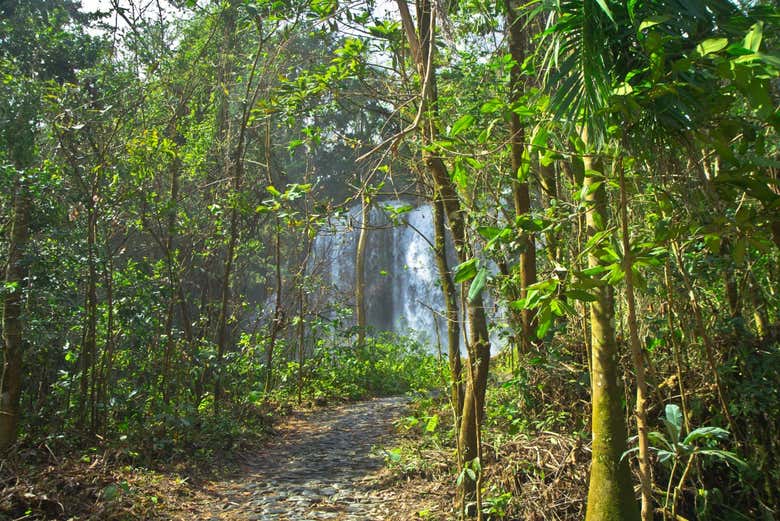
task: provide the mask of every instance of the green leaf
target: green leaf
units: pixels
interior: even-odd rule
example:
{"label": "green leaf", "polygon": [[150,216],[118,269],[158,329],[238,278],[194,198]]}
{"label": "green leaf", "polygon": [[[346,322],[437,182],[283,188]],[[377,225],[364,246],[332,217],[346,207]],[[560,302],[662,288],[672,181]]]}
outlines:
{"label": "green leaf", "polygon": [[743,46],[753,52],[758,52],[762,40],[763,32],[763,21],[759,21],[751,27],[750,31],[746,35],[743,41]]}
{"label": "green leaf", "polygon": [[439,424],[439,414],[435,414],[429,418],[425,428],[426,432],[432,433],[436,430]]}
{"label": "green leaf", "polygon": [[480,112],[484,114],[490,113],[494,113],[501,109],[504,105],[504,101],[494,98],[484,103],[480,108]]}
{"label": "green leaf", "polygon": [[467,172],[460,162],[456,162],[452,170],[452,178],[459,188],[464,189],[468,188],[468,183],[469,177]]}
{"label": "green leaf", "polygon": [[747,241],[743,238],[741,238],[736,241],[732,250],[731,255],[733,260],[736,265],[741,266],[744,262],[746,254],[747,248]]}
{"label": "green leaf", "polygon": [[569,290],[564,292],[563,294],[569,298],[586,302],[593,302],[597,300],[595,296],[583,290],[572,289],[574,290]]}
{"label": "green leaf", "polygon": [[338,2],[334,0],[312,0],[311,5],[312,10],[321,17],[323,18],[331,14],[335,11],[338,6]]}
{"label": "green leaf", "polygon": [[565,314],[576,315],[576,311],[566,301],[559,299],[552,299],[550,302],[550,308],[553,313],[558,316],[564,316]]}
{"label": "green leaf", "polygon": [[538,325],[536,335],[539,340],[543,339],[546,335],[553,323],[553,315],[549,307],[544,307],[541,311],[538,318]]}
{"label": "green leaf", "polygon": [[733,464],[741,470],[748,468],[748,466],[746,462],[738,457],[735,453],[726,450],[710,449],[703,449],[698,451],[698,454],[708,456],[712,456]]}
{"label": "green leaf", "polygon": [[638,32],[640,32],[651,27],[661,24],[671,19],[671,16],[667,15],[656,15],[658,16],[653,16],[646,19],[639,25]]}
{"label": "green leaf", "polygon": [[708,249],[714,254],[719,254],[721,250],[721,239],[720,235],[713,233],[704,235],[704,241]]}
{"label": "green leaf", "polygon": [[615,23],[615,21],[614,17],[605,0],[596,0],[598,4],[601,8],[603,12],[607,15],[612,22]]}
{"label": "green leaf", "polygon": [[474,279],[469,289],[468,296],[468,301],[473,302],[479,295],[486,285],[488,271],[485,268],[481,268]]}
{"label": "green leaf", "polygon": [[546,127],[539,127],[537,131],[534,135],[532,141],[532,147],[542,147],[546,145],[549,133]]}
{"label": "green leaf", "polygon": [[453,279],[455,283],[461,283],[471,279],[477,274],[477,259],[475,258],[464,262],[460,264],[454,268],[454,279]]}
{"label": "green leaf", "polygon": [[453,125],[449,134],[451,138],[458,135],[462,132],[468,129],[473,123],[476,119],[471,115],[467,114],[460,117]]}
{"label": "green leaf", "polygon": [[273,196],[278,197],[282,195],[281,192],[272,185],[266,186],[266,190],[273,195]]}
{"label": "green leaf", "polygon": [[729,437],[729,433],[727,430],[717,427],[701,427],[696,429],[695,429],[688,434],[683,441],[684,444],[691,444],[701,439],[713,439],[724,440]]}
{"label": "green leaf", "polygon": [[401,449],[399,448],[394,448],[396,449],[391,449],[385,453],[387,454],[389,460],[393,462],[400,462],[401,458]]}
{"label": "green leaf", "polygon": [[712,38],[702,41],[696,48],[696,52],[701,56],[705,56],[712,53],[720,51],[728,46],[728,39],[724,38]]}
{"label": "green leaf", "polygon": [[680,407],[675,404],[667,404],[665,408],[665,417],[663,420],[666,426],[672,442],[676,444],[678,442],[682,426],[683,419]]}
{"label": "green leaf", "polygon": [[670,460],[674,459],[675,453],[671,451],[665,450],[659,450],[657,451],[658,457],[658,459],[660,463],[665,463]]}
{"label": "green leaf", "polygon": [[115,499],[119,496],[121,490],[117,485],[110,484],[103,488],[101,492],[101,496],[103,500],[107,501],[111,501]]}
{"label": "green leaf", "polygon": [[477,228],[478,233],[484,238],[488,240],[492,240],[500,234],[502,230],[501,228],[489,226],[481,226]]}
{"label": "green leaf", "polygon": [[601,265],[597,265],[583,270],[577,275],[580,276],[591,277],[602,273],[608,270],[609,268]]}
{"label": "green leaf", "polygon": [[665,447],[670,450],[674,450],[672,446],[663,434],[657,431],[652,431],[648,433],[648,441],[655,449],[659,449],[661,447]]}

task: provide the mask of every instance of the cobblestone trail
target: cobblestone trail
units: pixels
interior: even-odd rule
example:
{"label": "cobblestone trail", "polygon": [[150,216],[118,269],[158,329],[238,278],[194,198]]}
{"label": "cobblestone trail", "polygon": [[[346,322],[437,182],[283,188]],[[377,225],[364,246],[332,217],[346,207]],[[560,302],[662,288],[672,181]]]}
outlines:
{"label": "cobblestone trail", "polygon": [[382,490],[379,484],[383,462],[381,445],[392,435],[392,423],[404,410],[407,401],[403,396],[377,399],[299,414],[287,423],[278,437],[247,463],[247,472],[239,479],[226,483],[225,498],[219,512],[214,512],[208,521],[227,520],[266,521],[307,521],[326,520],[351,521],[383,521],[394,517],[392,490]]}

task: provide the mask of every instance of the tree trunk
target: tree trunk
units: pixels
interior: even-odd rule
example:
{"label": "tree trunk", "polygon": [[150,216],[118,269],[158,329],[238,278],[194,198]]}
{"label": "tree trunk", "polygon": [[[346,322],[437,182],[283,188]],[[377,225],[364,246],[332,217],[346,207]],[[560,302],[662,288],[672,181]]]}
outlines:
{"label": "tree trunk", "polygon": [[[429,0],[421,0],[417,5],[417,18],[419,30],[415,30],[415,26],[405,0],[397,0],[402,23],[422,85],[422,99],[418,112],[423,144],[423,160],[434,181],[435,190],[439,195],[449,223],[457,256],[461,263],[472,258],[472,252],[466,233],[465,211],[464,207],[443,160],[426,147],[434,142],[438,134],[436,115],[437,100],[436,73],[434,61],[435,13]],[[465,391],[459,440],[462,462],[471,461],[479,456],[479,429],[484,411],[486,385],[490,359],[490,347],[487,325],[482,296],[478,295],[466,306],[466,314],[470,332],[469,351],[470,374]],[[460,497],[470,499],[476,495],[476,481],[463,479]]]}
{"label": "tree trunk", "polygon": [[464,397],[460,348],[460,325],[456,289],[452,279],[446,255],[446,240],[443,207],[439,194],[434,194],[433,209],[434,231],[434,252],[436,260],[445,303],[445,315],[447,323],[448,353],[448,358],[451,376],[451,399],[455,417],[456,441],[458,437]]}
{"label": "tree trunk", "polygon": [[625,274],[625,288],[628,307],[628,324],[631,350],[637,385],[636,394],[635,414],[637,427],[639,468],[641,488],[641,521],[653,521],[652,481],[648,439],[647,408],[646,400],[647,394],[647,387],[643,354],[639,338],[633,278],[633,256],[630,242],[628,222],[627,199],[624,168],[620,161],[617,166],[619,173],[621,230],[623,251],[623,270]]}
{"label": "tree trunk", "polygon": [[[614,328],[614,301],[612,288],[604,283],[592,290],[596,299],[590,306],[592,357],[592,455],[586,515],[586,521],[639,521],[640,514],[632,486],[628,460],[621,457],[625,450],[627,437],[621,400],[623,394],[619,386],[617,351]],[[583,156],[585,170],[584,185],[586,212],[587,237],[592,238],[607,228],[607,215],[605,184],[601,172],[594,171],[593,156]],[[599,247],[594,244],[588,255],[589,267],[597,267],[601,265],[598,255]]]}
{"label": "tree trunk", "polygon": [[[544,159],[540,157],[540,174],[541,185],[543,192],[546,196],[545,207],[549,208],[553,207],[551,203],[558,200],[558,183],[556,171],[553,164],[544,164]],[[550,262],[553,266],[562,262],[559,232],[553,229],[545,233],[545,238],[547,255]]]}
{"label": "tree trunk", "polygon": [[694,319],[694,326],[696,333],[701,339],[714,382],[720,406],[731,432],[738,444],[741,442],[741,437],[737,429],[737,425],[733,417],[730,412],[718,371],[717,362],[715,358],[715,349],[706,327],[698,300],[693,286],[684,264],[681,247],[677,241],[672,241],[672,248],[678,267],[682,279],[689,297]]}
{"label": "tree trunk", "polygon": [[[161,381],[163,402],[166,406],[170,403],[171,383],[171,361],[175,344],[173,336],[174,319],[180,293],[179,289],[181,285],[176,248],[177,220],[179,189],[179,179],[181,163],[178,154],[173,158],[170,170],[170,192],[167,222],[167,234],[164,253],[168,266],[169,288],[170,294],[165,329],[166,339],[163,371]],[[179,146],[183,140],[177,135],[174,139]]]}
{"label": "tree trunk", "polygon": [[[114,265],[113,253],[107,238],[105,249],[106,261],[103,276],[106,292],[106,326],[105,343],[100,364],[100,376],[97,394],[97,403],[103,407],[98,423],[98,432],[104,433],[108,418],[109,407],[107,398],[110,392],[111,375],[113,368],[113,361],[115,348],[114,327],[114,307],[113,287]],[[106,237],[110,236],[106,232]]]}
{"label": "tree trunk", "polygon": [[[241,188],[243,161],[243,135],[239,137],[234,150],[232,144],[229,115],[229,107],[228,84],[233,66],[231,60],[236,44],[236,21],[237,1],[231,0],[225,11],[224,43],[220,58],[220,64],[218,92],[220,97],[220,104],[217,117],[218,136],[223,152],[223,171],[225,179],[232,179],[231,187],[233,197],[237,196]],[[240,211],[237,200],[233,200],[230,204],[229,236],[225,254],[221,283],[221,294],[216,337],[217,350],[215,362],[214,389],[214,412],[218,412],[223,393],[221,378],[223,357],[227,349],[228,339],[227,324],[231,291],[231,278],[238,235],[238,223]],[[228,200],[232,199],[229,194]]]}
{"label": "tree trunk", "polygon": [[758,282],[750,269],[748,281],[748,289],[753,310],[753,317],[756,334],[758,338],[762,338],[768,333],[769,323],[768,315],[766,311],[767,306],[758,283]]}
{"label": "tree trunk", "polygon": [[86,313],[80,361],[81,370],[80,381],[80,400],[78,422],[80,428],[84,428],[89,420],[90,432],[94,432],[94,388],[95,380],[94,376],[97,339],[97,277],[95,253],[97,218],[97,210],[96,206],[97,196],[97,191],[93,188],[90,195],[90,200],[87,205],[87,285],[85,297],[85,309]]}
{"label": "tree trunk", "polygon": [[20,413],[19,407],[21,391],[23,350],[24,346],[22,308],[24,290],[23,286],[27,271],[24,259],[27,250],[31,209],[30,195],[24,185],[20,184],[14,197],[14,204],[8,248],[8,257],[5,274],[6,293],[3,304],[2,329],[4,346],[3,353],[3,369],[0,378],[0,451],[5,451],[15,442]]}
{"label": "tree trunk", "polygon": [[275,302],[273,318],[270,327],[270,332],[269,339],[266,351],[266,376],[264,388],[264,395],[267,397],[271,390],[273,385],[273,360],[276,343],[279,333],[282,327],[283,318],[282,301],[282,290],[283,284],[281,272],[281,233],[279,219],[277,216],[275,224],[275,241],[274,245],[275,263]]}
{"label": "tree trunk", "polygon": [[[510,110],[510,127],[512,190],[516,215],[520,217],[530,215],[530,194],[527,179],[530,167],[530,159],[525,146],[525,129],[521,124],[519,116]],[[515,62],[510,73],[510,89],[509,100],[510,104],[518,104],[522,99],[522,77],[520,68],[525,58],[525,37],[520,17],[514,9],[512,0],[505,0],[506,20],[509,33],[509,50]],[[521,229],[519,233],[520,255],[519,263],[520,273],[520,297],[525,298],[528,287],[536,282],[536,254],[533,234]],[[529,353],[536,337],[533,310],[525,309],[521,311],[522,339],[518,346],[521,352]]]}
{"label": "tree trunk", "polygon": [[362,349],[365,343],[366,327],[365,276],[366,249],[368,236],[368,229],[370,224],[369,199],[364,192],[361,196],[361,215],[359,235],[356,251],[355,274],[355,303],[357,334],[357,348]]}

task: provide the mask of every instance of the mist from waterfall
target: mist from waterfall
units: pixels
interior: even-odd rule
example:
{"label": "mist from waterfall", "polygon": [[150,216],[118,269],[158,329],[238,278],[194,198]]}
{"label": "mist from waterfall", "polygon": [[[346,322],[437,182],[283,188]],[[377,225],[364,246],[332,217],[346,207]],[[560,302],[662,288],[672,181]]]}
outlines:
{"label": "mist from waterfall", "polygon": [[[437,350],[439,346],[446,353],[447,331],[444,316],[445,305],[433,250],[434,236],[432,209],[428,204],[413,206],[403,200],[377,202],[370,208],[365,267],[365,288],[367,324],[376,331],[385,330],[411,336]],[[354,308],[354,287],[356,276],[356,262],[357,244],[361,227],[361,209],[358,203],[345,215],[322,228],[314,240],[311,267],[314,275],[321,277],[329,293],[323,297]],[[401,214],[393,224],[388,208],[410,208]],[[450,267],[457,265],[451,245],[447,244]]]}

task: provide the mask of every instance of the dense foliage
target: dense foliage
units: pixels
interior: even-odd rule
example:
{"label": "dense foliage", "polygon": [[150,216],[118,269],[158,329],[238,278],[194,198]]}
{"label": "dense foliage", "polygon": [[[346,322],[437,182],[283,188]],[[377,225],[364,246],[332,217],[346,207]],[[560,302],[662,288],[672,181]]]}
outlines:
{"label": "dense foliage", "polygon": [[[522,505],[534,499],[522,480],[540,469],[519,465],[508,475],[489,471],[530,439],[560,433],[576,461],[592,443],[590,477],[573,471],[568,482],[580,499],[561,507],[561,515],[593,521],[641,519],[772,519],[780,507],[780,297],[777,292],[780,255],[780,13],[773,2],[613,0],[476,2],[394,4],[244,0],[105,3],[105,12],[86,13],[74,0],[0,0],[0,251],[3,261],[3,372],[0,381],[0,445],[10,454],[49,442],[80,447],[119,443],[147,461],[205,450],[219,436],[231,441],[247,429],[264,429],[272,407],[446,388],[448,414],[426,399],[411,423],[432,446],[455,448],[451,481],[459,490],[459,511],[498,518],[533,514]],[[437,236],[432,240],[448,319],[448,361],[410,338],[371,330],[365,322],[364,225],[356,253],[356,291],[341,295],[311,258],[318,234],[359,207],[364,217],[373,202],[401,197],[433,207]],[[632,472],[640,484],[641,502],[635,501]],[[406,227],[402,207],[390,220]],[[446,436],[439,417],[450,416]],[[491,352],[502,360],[491,369]]]}

